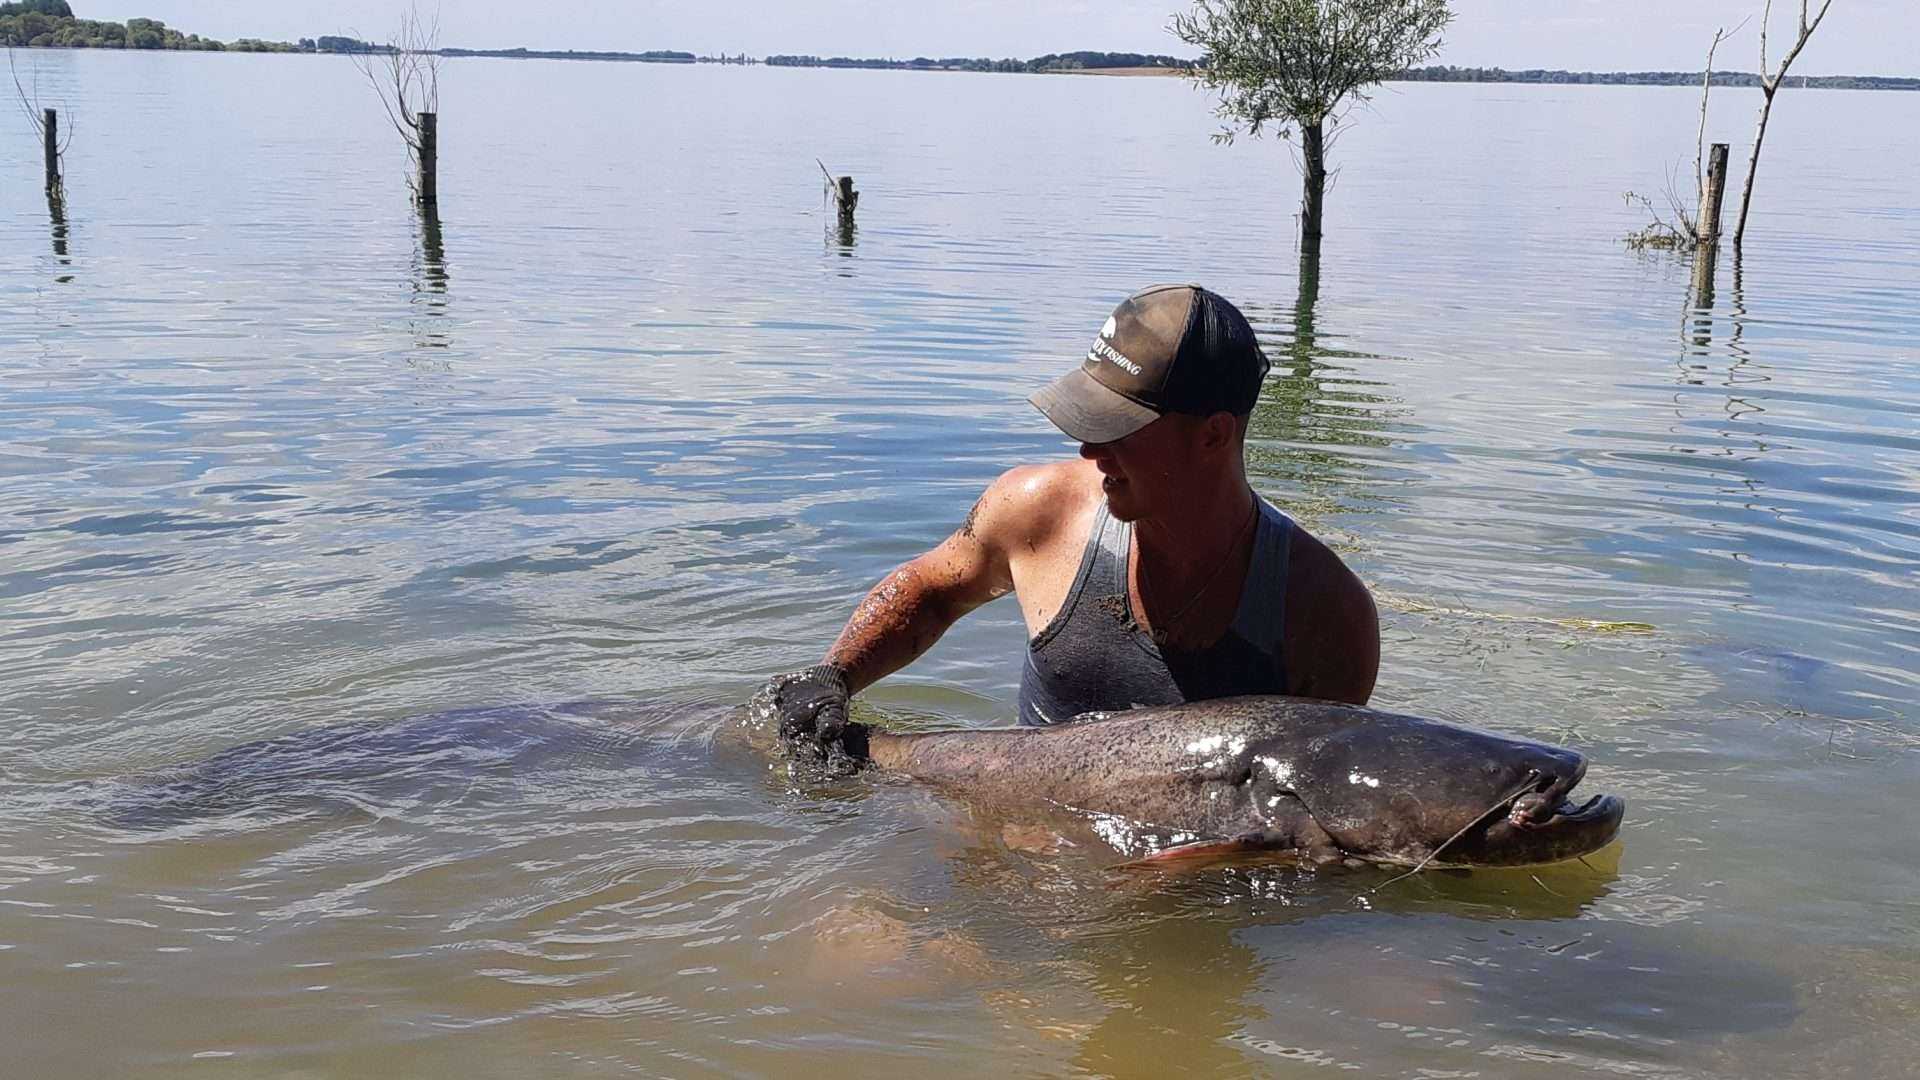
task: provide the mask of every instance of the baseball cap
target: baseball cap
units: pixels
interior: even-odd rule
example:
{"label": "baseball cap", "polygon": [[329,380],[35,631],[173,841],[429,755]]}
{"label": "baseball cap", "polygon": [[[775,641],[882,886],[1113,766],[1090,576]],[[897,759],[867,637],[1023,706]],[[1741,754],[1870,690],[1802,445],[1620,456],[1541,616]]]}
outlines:
{"label": "baseball cap", "polygon": [[1127,297],[1110,316],[1080,366],[1032,394],[1029,401],[1070,437],[1085,443],[1110,443],[1144,427],[1165,413],[1176,412],[1203,416],[1222,411],[1240,415],[1252,410],[1269,365],[1246,318],[1228,300],[1197,285],[1156,285]]}

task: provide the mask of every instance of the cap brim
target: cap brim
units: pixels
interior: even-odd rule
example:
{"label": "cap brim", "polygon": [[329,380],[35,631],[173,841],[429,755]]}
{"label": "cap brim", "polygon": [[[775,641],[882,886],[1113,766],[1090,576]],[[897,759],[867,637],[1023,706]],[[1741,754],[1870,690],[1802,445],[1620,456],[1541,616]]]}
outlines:
{"label": "cap brim", "polygon": [[1083,368],[1077,368],[1030,395],[1029,401],[1057,427],[1076,441],[1095,444],[1115,441],[1141,429],[1160,417],[1159,413],[1130,399],[1100,383]]}

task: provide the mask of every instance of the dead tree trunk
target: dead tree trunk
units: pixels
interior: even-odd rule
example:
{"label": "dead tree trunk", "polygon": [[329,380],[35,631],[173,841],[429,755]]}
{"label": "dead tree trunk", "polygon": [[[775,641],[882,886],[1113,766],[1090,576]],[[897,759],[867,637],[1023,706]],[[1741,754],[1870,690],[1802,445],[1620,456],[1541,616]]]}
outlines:
{"label": "dead tree trunk", "polygon": [[1802,0],[1796,43],[1782,61],[1778,72],[1768,74],[1766,58],[1767,22],[1772,0],[1768,0],[1760,27],[1761,61],[1759,74],[1764,98],[1743,189],[1741,206],[1733,239],[1736,249],[1742,244],[1747,223],[1757,166],[1774,96],[1784,81],[1787,71],[1827,12],[1832,0],[1823,0],[1821,7],[1810,23],[1808,19],[1809,0]]}
{"label": "dead tree trunk", "polygon": [[1764,96],[1763,107],[1760,114],[1755,140],[1751,150],[1747,172],[1743,187],[1741,206],[1733,239],[1735,246],[1741,245],[1746,228],[1757,167],[1766,130],[1775,89],[1775,85],[1766,81],[1763,76],[1762,88]]}
{"label": "dead tree trunk", "polygon": [[1695,308],[1710,309],[1713,304],[1718,242],[1720,235],[1720,221],[1729,151],[1728,144],[1714,143],[1711,148],[1701,196],[1696,227],[1696,243],[1692,285]]}
{"label": "dead tree trunk", "polygon": [[418,147],[418,170],[417,193],[420,204],[428,207],[437,206],[437,112],[420,112],[417,117]]}
{"label": "dead tree trunk", "polygon": [[45,108],[43,112],[42,132],[44,157],[45,189],[49,194],[58,194],[62,187],[58,141],[58,112],[52,108]]}
{"label": "dead tree trunk", "polygon": [[1729,152],[1729,144],[1716,143],[1711,146],[1705,179],[1702,187],[1697,224],[1697,244],[1710,246],[1716,244],[1720,237],[1721,216]]}
{"label": "dead tree trunk", "polygon": [[1304,159],[1302,217],[1302,251],[1318,252],[1321,242],[1326,173],[1324,151],[1324,129],[1322,120],[1301,125],[1302,145]]}

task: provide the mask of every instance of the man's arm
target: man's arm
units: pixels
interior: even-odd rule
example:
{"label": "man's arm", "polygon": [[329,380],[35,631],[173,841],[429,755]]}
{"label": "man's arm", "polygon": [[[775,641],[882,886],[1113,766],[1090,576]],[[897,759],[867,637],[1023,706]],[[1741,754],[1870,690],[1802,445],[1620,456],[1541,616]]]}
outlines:
{"label": "man's arm", "polygon": [[1365,706],[1373,690],[1379,669],[1380,643],[1377,611],[1369,591],[1332,551],[1303,529],[1296,528],[1290,553],[1283,647],[1289,694]]}
{"label": "man's arm", "polygon": [[1013,582],[1005,541],[1024,514],[1019,468],[999,477],[971,508],[964,523],[938,546],[895,569],[875,585],[856,608],[823,660],[846,673],[850,692],[857,692],[910,663],[930,648],[955,622],[972,610],[1012,590]]}
{"label": "man's arm", "polygon": [[938,546],[889,573],[862,600],[819,666],[773,677],[764,690],[784,736],[809,739],[826,748],[834,744],[846,722],[849,697],[920,656],[962,615],[1014,588],[1010,551],[1032,552],[1052,535],[1071,506],[1072,475],[1069,469],[1056,465],[1016,467],[996,480],[977,501],[961,527]]}

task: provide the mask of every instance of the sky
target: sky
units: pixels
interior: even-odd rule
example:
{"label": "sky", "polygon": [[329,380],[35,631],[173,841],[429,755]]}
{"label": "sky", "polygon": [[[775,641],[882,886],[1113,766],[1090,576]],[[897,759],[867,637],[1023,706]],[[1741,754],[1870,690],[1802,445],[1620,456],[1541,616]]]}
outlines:
{"label": "sky", "polygon": [[[439,10],[442,44],[478,48],[676,49],[700,53],[804,53],[861,56],[1030,56],[1081,49],[1194,55],[1165,29],[1170,13],[1184,8],[1178,0],[655,0],[424,0],[421,11]],[[1765,0],[1452,0],[1455,17],[1436,62],[1465,66],[1539,67],[1578,70],[1699,70],[1715,28],[1753,19],[1716,57],[1716,68],[1750,70],[1757,68],[1758,16]],[[392,37],[405,0],[70,0],[80,16],[99,19],[156,18],[187,32],[229,40],[242,36],[284,40],[338,33],[383,40]],[[1831,12],[1793,67],[1795,74],[1872,74],[1920,77],[1920,0],[1834,0]],[[1791,43],[1798,12],[1797,0],[1777,0],[1773,14],[1772,56]]]}

